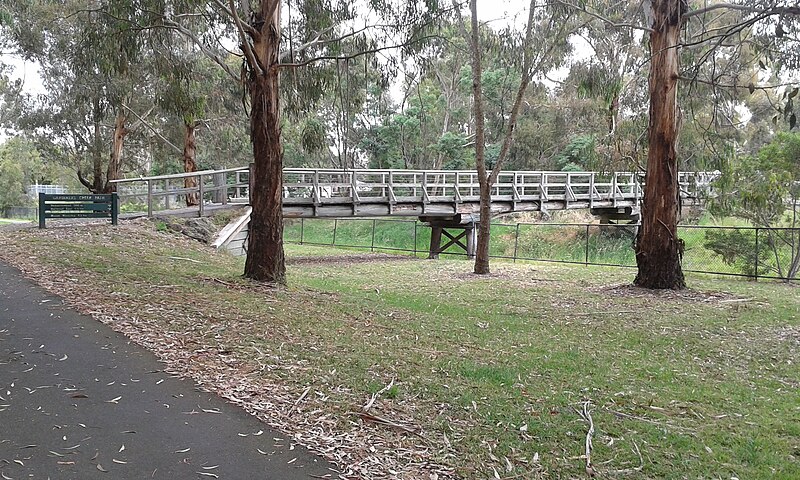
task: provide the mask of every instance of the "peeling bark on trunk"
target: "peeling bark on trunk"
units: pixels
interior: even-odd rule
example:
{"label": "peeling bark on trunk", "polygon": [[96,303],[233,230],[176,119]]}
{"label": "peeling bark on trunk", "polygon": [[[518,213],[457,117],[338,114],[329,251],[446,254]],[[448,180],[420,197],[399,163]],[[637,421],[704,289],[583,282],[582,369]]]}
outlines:
{"label": "peeling bark on trunk", "polygon": [[644,201],[642,211],[642,224],[636,240],[636,255],[638,271],[634,284],[641,287],[656,289],[681,289],[686,286],[681,267],[683,243],[677,236],[680,204],[678,180],[678,167],[676,147],[679,128],[679,116],[677,104],[678,58],[678,44],[681,24],[682,4],[679,0],[656,0],[652,5],[654,22],[651,37],[651,69],[649,78],[650,118],[648,137],[649,144]]}
{"label": "peeling bark on trunk", "polygon": [[[184,173],[197,172],[196,154],[195,125],[192,123],[185,123],[185,130],[183,155]],[[195,206],[199,204],[198,197],[198,193],[191,193],[186,195],[186,206]],[[184,181],[184,188],[197,188],[197,177],[186,177]]]}
{"label": "peeling bark on trunk", "polygon": [[[256,18],[254,24],[261,25],[260,31],[253,36],[253,51],[260,65],[251,65],[248,80],[251,102],[251,138],[254,154],[254,177],[251,181],[253,188],[251,195],[252,212],[249,227],[248,245],[244,276],[256,280],[285,284],[285,263],[283,245],[282,188],[282,176],[283,154],[280,137],[279,80],[279,70],[277,66],[279,59],[280,24],[278,7],[273,19]],[[270,12],[267,0],[262,0],[260,12]]]}
{"label": "peeling bark on trunk", "polygon": [[125,138],[130,131],[125,127],[126,116],[120,108],[116,115],[113,139],[112,144],[112,149],[107,170],[105,184],[103,189],[103,193],[111,193],[116,191],[116,184],[110,183],[111,180],[115,180],[120,178],[121,165],[124,142]]}
{"label": "peeling bark on trunk", "polygon": [[102,113],[99,100],[95,99],[93,103],[93,141],[91,150],[92,170],[92,177],[91,182],[84,177],[79,164],[78,167],[77,175],[80,182],[92,193],[102,193],[104,185],[103,178],[103,146],[101,130]]}

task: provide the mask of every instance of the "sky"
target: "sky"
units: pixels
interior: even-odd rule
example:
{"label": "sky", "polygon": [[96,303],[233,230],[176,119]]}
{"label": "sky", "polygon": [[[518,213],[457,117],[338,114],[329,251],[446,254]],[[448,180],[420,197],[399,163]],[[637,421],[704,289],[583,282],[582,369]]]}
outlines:
{"label": "sky", "polygon": [[[511,24],[523,29],[527,17],[527,8],[530,0],[477,0],[479,19],[494,28],[501,29]],[[39,73],[39,66],[34,62],[26,62],[20,57],[3,53],[2,58],[3,63],[12,67],[10,76],[13,80],[22,79],[24,83],[24,90],[28,93],[33,95],[46,93]],[[558,79],[565,77],[569,67],[562,67],[559,71],[551,72],[550,77]],[[588,48],[576,45],[577,59],[584,58],[588,55]],[[0,131],[0,143],[6,140],[7,135]]]}
{"label": "sky", "polygon": [[[522,28],[526,19],[528,0],[478,0],[477,6],[480,20],[495,28],[503,28],[509,24],[515,24]],[[33,62],[26,62],[22,58],[4,53],[2,57],[2,62],[12,66],[11,79],[24,79],[25,90],[32,94],[45,93],[39,73],[39,69],[37,64]]]}

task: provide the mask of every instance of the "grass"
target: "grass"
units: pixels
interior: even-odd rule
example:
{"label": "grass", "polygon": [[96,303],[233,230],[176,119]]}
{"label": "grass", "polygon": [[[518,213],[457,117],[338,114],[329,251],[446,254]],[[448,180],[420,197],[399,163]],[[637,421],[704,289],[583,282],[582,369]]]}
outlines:
{"label": "grass", "polygon": [[[266,293],[241,279],[242,262],[147,226],[143,227],[89,227],[22,232],[0,238],[7,247],[1,255],[14,263],[33,256],[49,273],[68,272],[71,279],[59,288],[89,288],[117,316],[132,316],[160,331],[176,330],[234,356],[243,365],[267,364],[247,374],[283,386],[294,400],[310,385],[314,391],[307,399],[341,430],[355,428],[349,413],[393,381],[376,406],[383,415],[418,425],[430,446],[426,460],[451,467],[462,478],[572,478],[585,476],[584,443],[588,425],[576,411],[589,401],[595,429],[593,459],[596,471],[602,478],[800,478],[800,297],[796,286],[689,275],[690,291],[653,293],[630,288],[631,270],[581,266],[494,261],[492,277],[471,276],[469,262],[350,258],[330,262],[331,248],[287,245],[289,289]],[[421,467],[410,467],[387,447],[385,468],[400,471],[400,478],[430,478]],[[396,445],[413,446],[419,439],[394,433]]]}
{"label": "grass", "polygon": [[[510,224],[496,222],[492,224],[491,255],[497,258],[508,258],[635,267],[636,263],[633,247],[634,230],[627,226],[609,226],[602,229],[599,225],[530,223]],[[342,219],[336,220],[314,219],[298,220],[292,219],[285,222],[285,241],[307,245],[331,245],[385,252],[416,252],[417,256],[426,255],[430,241],[430,229],[420,223],[408,220],[370,219]],[[735,228],[730,225],[735,219],[718,219],[703,217],[695,225],[679,226],[679,235],[684,242],[683,264],[686,271],[739,275],[750,275],[754,270],[751,260],[739,259],[735,262],[727,261],[707,245],[709,240],[709,227],[726,227],[715,232],[731,233]],[[760,276],[776,276],[775,257],[762,252],[758,259]],[[791,260],[791,246],[783,245],[780,260],[785,272]],[[456,245],[445,250],[445,256],[465,256],[465,251]],[[767,243],[767,236],[762,230],[760,236],[762,251]],[[744,234],[754,238],[755,232],[747,229]]]}
{"label": "grass", "polygon": [[1,218],[0,219],[0,225],[14,224],[23,223],[30,223],[30,220],[9,219]]}

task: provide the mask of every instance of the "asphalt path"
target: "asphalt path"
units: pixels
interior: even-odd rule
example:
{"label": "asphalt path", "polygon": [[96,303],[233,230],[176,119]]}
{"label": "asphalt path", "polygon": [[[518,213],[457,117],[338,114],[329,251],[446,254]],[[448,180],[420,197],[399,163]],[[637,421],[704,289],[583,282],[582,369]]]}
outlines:
{"label": "asphalt path", "polygon": [[0,479],[75,479],[284,479],[335,478],[330,464],[287,439],[237,407],[215,395],[197,390],[190,381],[169,376],[154,355],[98,322],[65,306],[62,300],[23,278],[18,270],[0,263]]}

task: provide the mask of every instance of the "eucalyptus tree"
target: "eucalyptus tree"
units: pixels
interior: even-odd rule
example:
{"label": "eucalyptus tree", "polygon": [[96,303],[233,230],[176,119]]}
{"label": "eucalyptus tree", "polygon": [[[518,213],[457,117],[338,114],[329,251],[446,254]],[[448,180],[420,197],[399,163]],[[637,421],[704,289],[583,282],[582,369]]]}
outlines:
{"label": "eucalyptus tree", "polygon": [[[691,72],[709,59],[742,54],[742,46],[761,51],[774,58],[781,57],[791,61],[793,67],[797,67],[797,42],[791,37],[787,38],[779,33],[791,25],[792,30],[797,28],[796,16],[800,15],[800,8],[792,2],[754,0],[733,4],[715,4],[692,10],[685,2],[674,0],[654,0],[651,5],[649,27],[651,56],[649,81],[650,119],[648,134],[648,155],[645,196],[642,211],[642,225],[637,236],[636,253],[638,272],[634,284],[647,288],[678,289],[686,287],[681,265],[683,243],[676,232],[680,209],[680,193],[678,183],[678,157],[677,142],[680,129],[680,116],[677,100],[677,90],[679,79],[688,77],[680,68],[681,46],[685,50],[700,47],[699,55],[686,71]],[[708,28],[709,22],[720,14],[734,14],[724,25]],[[687,24],[692,26],[687,30],[695,33],[682,41],[681,34]],[[757,82],[751,81],[748,88],[755,90]],[[712,83],[724,72],[716,71]],[[754,36],[760,30],[765,33]]]}
{"label": "eucalyptus tree", "polygon": [[476,274],[489,274],[489,252],[491,213],[491,189],[496,180],[513,144],[516,125],[528,86],[535,75],[542,75],[561,63],[569,50],[568,36],[575,30],[570,10],[535,0],[530,1],[527,20],[523,35],[510,28],[505,35],[505,52],[513,52],[511,58],[519,60],[519,51],[523,52],[519,68],[520,76],[514,99],[499,125],[492,125],[489,134],[493,134],[502,142],[491,170],[487,169],[487,127],[485,107],[492,99],[487,100],[484,93],[483,79],[484,67],[484,50],[486,46],[482,40],[476,0],[469,0],[470,28],[468,29],[460,11],[458,1],[454,0],[454,4],[459,11],[458,18],[459,27],[469,48],[472,86],[475,144],[475,159],[480,187],[480,220],[474,270]]}
{"label": "eucalyptus tree", "polygon": [[[692,5],[685,0],[653,0],[644,4],[643,16],[620,21],[604,15],[607,1],[603,0],[578,4],[567,0],[558,0],[563,4],[603,22],[612,28],[627,28],[645,32],[649,43],[648,109],[646,186],[642,210],[642,224],[635,243],[638,272],[633,284],[652,289],[680,289],[686,287],[681,262],[684,245],[677,233],[677,225],[680,215],[680,194],[678,180],[680,157],[677,145],[683,120],[679,105],[678,85],[682,82],[692,85],[704,84],[711,87],[711,97],[703,100],[714,105],[712,115],[729,114],[738,107],[730,95],[720,95],[721,90],[748,90],[751,94],[758,90],[782,88],[779,84],[764,84],[760,75],[753,75],[754,70],[743,66],[758,63],[762,71],[784,78],[797,70],[800,63],[797,35],[800,8],[792,0],[738,0],[734,2]],[[793,98],[786,97],[780,111],[791,128],[796,122]]]}
{"label": "eucalyptus tree", "polygon": [[[281,132],[280,81],[281,71],[307,68],[312,73],[326,62],[341,62],[392,48],[408,51],[412,43],[419,39],[419,25],[431,21],[437,10],[435,2],[372,2],[357,6],[347,1],[298,1],[287,3],[285,13],[280,0],[238,1],[216,1],[204,2],[205,8],[226,19],[236,32],[243,59],[243,83],[248,96],[251,138],[254,162],[251,198],[252,208],[244,276],[257,280],[285,284],[285,269],[282,233],[282,177],[283,155]],[[306,75],[301,85],[289,99],[293,107],[302,107],[323,93],[311,75]],[[168,18],[164,23],[181,30],[180,18]],[[289,42],[282,41],[284,26]],[[289,17],[282,21],[284,13]]]}
{"label": "eucalyptus tree", "polygon": [[[152,111],[152,107],[138,104],[144,99],[151,97],[147,81],[138,65],[145,43],[141,34],[129,27],[133,24],[148,23],[139,17],[146,14],[123,0],[99,2],[92,0],[44,1],[21,0],[4,2],[4,7],[12,13],[13,21],[3,25],[2,36],[22,56],[39,64],[47,94],[30,102],[23,118],[18,119],[19,125],[50,137],[52,146],[49,150],[73,163],[84,186],[94,192],[109,192],[115,187],[109,181],[119,178],[123,167],[123,150],[126,139],[140,123],[139,119],[131,120],[130,110]],[[89,157],[89,179],[84,174],[84,157]]]}

